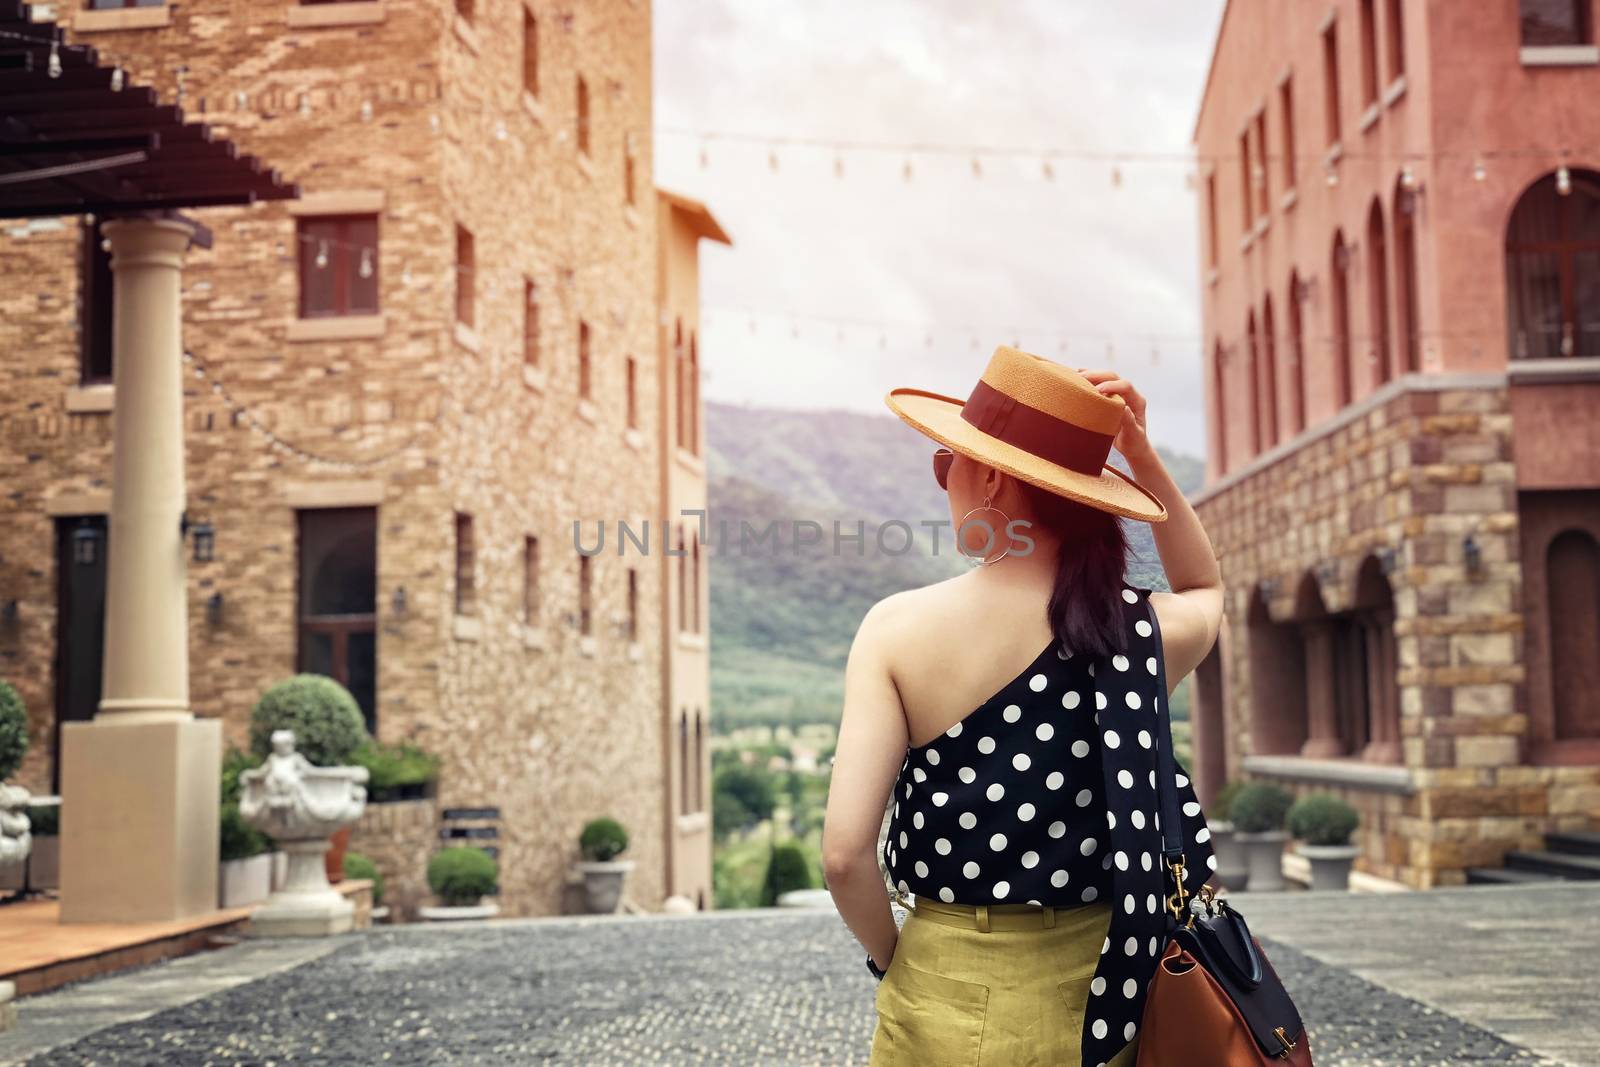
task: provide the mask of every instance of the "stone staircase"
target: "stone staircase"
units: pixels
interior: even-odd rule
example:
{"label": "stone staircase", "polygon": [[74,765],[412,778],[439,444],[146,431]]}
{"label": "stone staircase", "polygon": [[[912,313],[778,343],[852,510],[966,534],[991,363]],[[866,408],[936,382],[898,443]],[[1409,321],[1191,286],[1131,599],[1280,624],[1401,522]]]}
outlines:
{"label": "stone staircase", "polygon": [[1571,831],[1545,834],[1545,849],[1540,851],[1514,850],[1506,853],[1504,866],[1499,868],[1477,867],[1467,868],[1467,884],[1500,884],[1558,880],[1600,880],[1600,831]]}

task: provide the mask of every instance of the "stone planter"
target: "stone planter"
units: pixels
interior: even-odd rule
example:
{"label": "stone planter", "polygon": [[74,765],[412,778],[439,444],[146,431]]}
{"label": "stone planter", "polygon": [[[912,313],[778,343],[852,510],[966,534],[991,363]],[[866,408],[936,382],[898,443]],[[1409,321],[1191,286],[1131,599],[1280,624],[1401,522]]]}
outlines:
{"label": "stone planter", "polygon": [[219,907],[225,909],[241,907],[262,902],[267,899],[272,891],[272,854],[265,853],[254,856],[221,862],[219,866]]}
{"label": "stone planter", "polygon": [[29,791],[21,787],[0,783],[0,869],[15,873],[8,875],[18,883],[13,888],[22,888],[25,883],[25,863],[31,851],[32,839],[27,811],[31,798]]}
{"label": "stone planter", "polygon": [[635,866],[634,861],[627,860],[602,861],[579,861],[576,866],[583,877],[587,910],[595,914],[610,914],[616,912],[620,903],[626,876]]}
{"label": "stone planter", "polygon": [[1355,859],[1360,853],[1360,847],[1353,845],[1317,845],[1301,843],[1298,847],[1298,852],[1309,861],[1311,872],[1310,889],[1319,891],[1348,890],[1349,875]]}
{"label": "stone planter", "polygon": [[271,891],[276,892],[281,889],[287,884],[288,862],[288,855],[280,849],[270,853],[271,863]]}
{"label": "stone planter", "polygon": [[1249,871],[1247,853],[1231,821],[1217,820],[1208,822],[1211,832],[1211,843],[1217,863],[1215,873],[1218,881],[1227,888],[1238,890],[1245,886]]}
{"label": "stone planter", "polygon": [[493,902],[485,903],[481,902],[475,905],[423,906],[418,908],[418,917],[424,921],[439,922],[480,921],[494,917],[499,913],[499,905]]}
{"label": "stone planter", "polygon": [[1251,892],[1262,891],[1281,891],[1287,886],[1282,874],[1282,859],[1283,847],[1289,836],[1285,829],[1261,832],[1235,831],[1235,838],[1246,850],[1248,873],[1244,889]]}
{"label": "stone planter", "polygon": [[364,809],[368,769],[359,766],[316,767],[295,751],[293,731],[279,730],[272,734],[273,752],[261,766],[240,773],[240,812],[245,821],[269,835],[289,857],[285,884],[251,914],[250,927],[253,935],[275,937],[322,936],[350,931],[354,923],[354,904],[328,884],[325,858],[333,832],[356,821]]}
{"label": "stone planter", "polygon": [[60,851],[61,839],[57,834],[45,836],[35,836],[32,840],[31,852],[28,863],[27,881],[29,890],[35,892],[58,889],[60,884]]}

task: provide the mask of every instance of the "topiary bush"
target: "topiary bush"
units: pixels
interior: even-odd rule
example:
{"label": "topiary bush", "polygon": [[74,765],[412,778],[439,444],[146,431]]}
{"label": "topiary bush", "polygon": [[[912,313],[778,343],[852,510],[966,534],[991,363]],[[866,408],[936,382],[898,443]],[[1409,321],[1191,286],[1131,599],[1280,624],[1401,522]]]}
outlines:
{"label": "topiary bush", "polygon": [[448,906],[468,906],[478,904],[482,896],[495,891],[498,872],[496,860],[479,848],[459,846],[444,849],[434,855],[428,864],[427,878],[430,888]]}
{"label": "topiary bush", "polygon": [[1232,780],[1227,782],[1219,789],[1208,810],[1210,819],[1218,821],[1231,821],[1231,812],[1234,799],[1246,783],[1236,780]]}
{"label": "topiary bush", "polygon": [[1255,833],[1274,831],[1283,829],[1287,811],[1293,801],[1293,797],[1281,787],[1267,783],[1250,783],[1241,787],[1235,795],[1230,806],[1231,820],[1238,832]]}
{"label": "topiary bush", "polygon": [[1313,793],[1297,799],[1289,808],[1287,814],[1287,826],[1293,836],[1310,845],[1346,845],[1359,823],[1359,815],[1355,809],[1337,796],[1327,793]]}
{"label": "topiary bush", "polygon": [[346,765],[369,737],[360,708],[347,689],[335,680],[322,675],[299,674],[274,685],[265,692],[252,711],[250,731],[250,750],[261,760],[271,753],[271,734],[278,729],[293,730],[296,740],[296,749],[317,767]]}
{"label": "topiary bush", "polygon": [[9,777],[17,771],[29,746],[26,710],[19,693],[10,683],[0,680],[0,782]]}
{"label": "topiary bush", "polygon": [[350,757],[351,764],[365,767],[370,772],[367,787],[369,803],[419,796],[425,792],[422,787],[438,779],[441,759],[410,742],[387,745],[369,737]]}
{"label": "topiary bush", "polygon": [[813,888],[810,869],[804,853],[799,846],[790,841],[776,846],[771,850],[760,898],[761,906],[774,906],[781,895],[789,891]]}
{"label": "topiary bush", "polygon": [[372,881],[372,903],[374,907],[380,907],[383,893],[383,878],[373,862],[367,856],[354,852],[346,852],[343,863],[343,870],[346,879],[368,879]]}
{"label": "topiary bush", "polygon": [[581,852],[586,860],[598,862],[609,862],[626,850],[629,840],[627,832],[614,818],[601,817],[590,821],[582,830],[579,841]]}

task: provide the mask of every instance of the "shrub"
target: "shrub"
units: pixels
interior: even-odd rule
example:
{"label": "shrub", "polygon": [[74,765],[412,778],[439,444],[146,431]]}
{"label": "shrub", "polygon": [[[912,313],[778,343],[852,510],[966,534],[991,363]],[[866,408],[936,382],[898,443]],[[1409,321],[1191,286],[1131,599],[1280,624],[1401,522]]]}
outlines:
{"label": "shrub", "polygon": [[1251,783],[1241,787],[1235,795],[1230,806],[1231,819],[1237,831],[1252,833],[1275,831],[1283,828],[1286,813],[1293,800],[1292,796],[1280,787],[1266,783]]}
{"label": "shrub", "polygon": [[782,894],[793,890],[808,889],[813,887],[809,865],[801,848],[793,842],[787,842],[772,847],[761,892],[760,902],[762,906],[774,906]]}
{"label": "shrub", "polygon": [[1292,835],[1310,845],[1346,845],[1359,823],[1359,816],[1355,809],[1337,796],[1327,793],[1313,793],[1297,799],[1287,811],[1287,825]]}
{"label": "shrub", "polygon": [[258,766],[260,761],[231,744],[223,755],[220,786],[219,828],[220,861],[228,861],[252,857],[272,850],[273,844],[271,838],[244,820],[239,810],[241,787],[239,778],[242,771]]}
{"label": "shrub", "polygon": [[278,729],[293,730],[296,740],[296,749],[316,766],[334,766],[346,764],[369,736],[359,707],[348,691],[334,679],[314,674],[299,674],[269,687],[251,712],[250,749],[262,760],[271,752],[271,734]]}
{"label": "shrub", "polygon": [[10,683],[0,680],[0,781],[10,777],[20,766],[29,744],[26,710],[19,693]]}
{"label": "shrub", "polygon": [[627,849],[629,841],[627,832],[614,818],[601,817],[592,820],[582,828],[579,841],[581,851],[585,859],[598,862],[609,862]]}
{"label": "shrub", "polygon": [[349,757],[352,764],[365,767],[369,771],[368,794],[370,800],[379,800],[391,797],[403,787],[422,785],[437,780],[440,767],[440,759],[411,742],[386,745],[370,737]]}
{"label": "shrub", "polygon": [[1209,818],[1219,821],[1231,821],[1232,804],[1239,791],[1244,787],[1245,783],[1237,780],[1230,780],[1219,789],[1209,808]]}
{"label": "shrub", "polygon": [[383,892],[383,878],[373,862],[367,856],[354,852],[346,852],[343,864],[343,871],[346,879],[369,879],[373,882],[372,903],[375,908],[381,904]]}
{"label": "shrub", "polygon": [[753,819],[758,821],[771,818],[776,802],[775,791],[771,772],[738,765],[732,765],[714,774],[713,783],[713,796],[725,793],[734,797],[750,814]]}
{"label": "shrub", "polygon": [[33,837],[59,836],[60,804],[36,804],[29,807],[30,831]]}
{"label": "shrub", "polygon": [[477,904],[481,897],[495,891],[498,872],[496,861],[480,848],[458,846],[443,849],[432,857],[427,867],[427,880],[432,891],[448,906],[468,906]]}

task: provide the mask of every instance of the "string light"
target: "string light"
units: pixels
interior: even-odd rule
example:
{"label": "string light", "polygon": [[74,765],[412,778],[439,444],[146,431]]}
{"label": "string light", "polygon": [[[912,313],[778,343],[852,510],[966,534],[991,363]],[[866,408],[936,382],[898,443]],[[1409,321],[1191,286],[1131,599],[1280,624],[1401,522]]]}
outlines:
{"label": "string light", "polygon": [[1487,178],[1487,169],[1483,159],[1480,157],[1474,161],[1472,173],[1473,179],[1477,182],[1484,182]]}
{"label": "string light", "polygon": [[1570,169],[1564,163],[1558,167],[1555,176],[1556,190],[1559,195],[1565,196],[1570,195],[1572,188]]}

